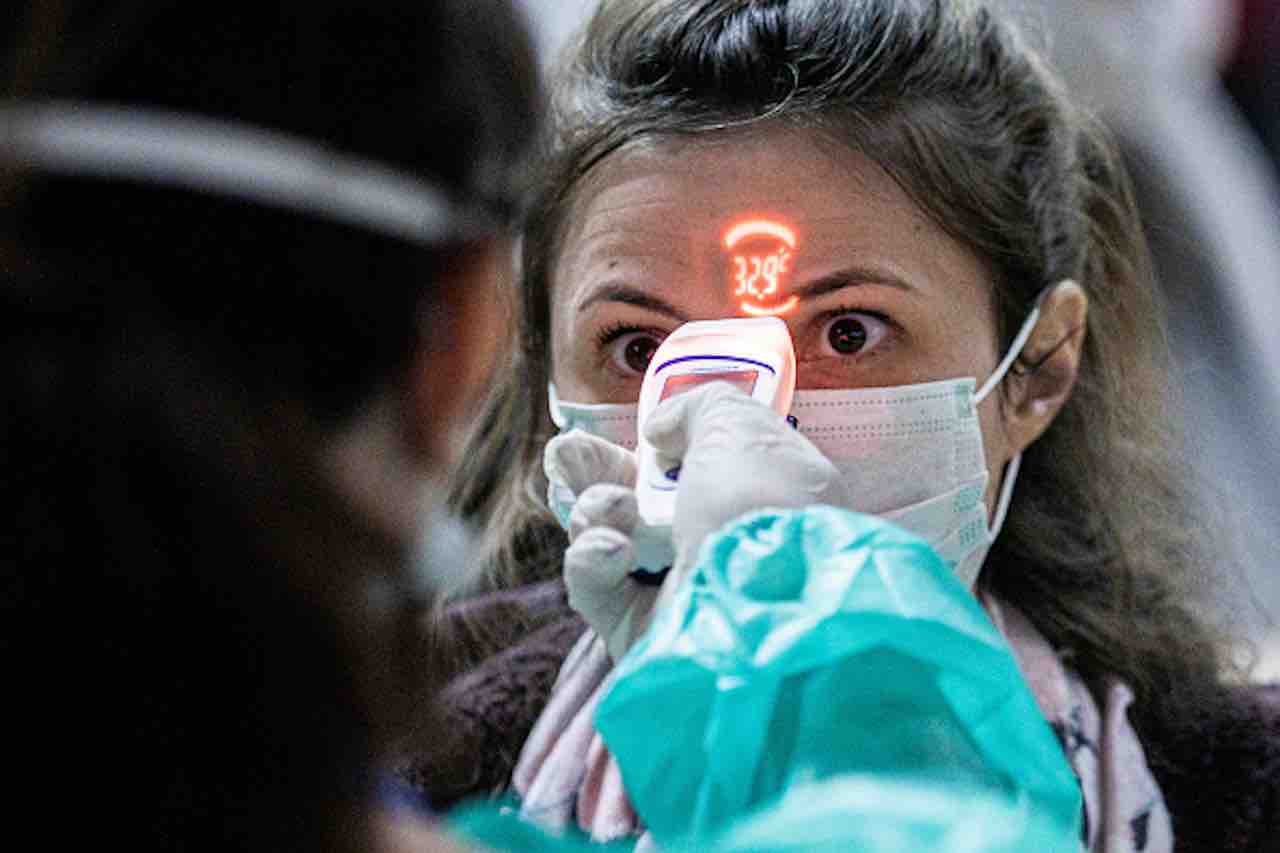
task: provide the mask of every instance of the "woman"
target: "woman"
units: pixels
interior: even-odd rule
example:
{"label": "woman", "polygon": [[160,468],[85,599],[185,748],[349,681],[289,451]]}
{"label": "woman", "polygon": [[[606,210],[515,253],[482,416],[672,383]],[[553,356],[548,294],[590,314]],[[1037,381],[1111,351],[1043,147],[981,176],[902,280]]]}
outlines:
{"label": "woman", "polygon": [[[1224,659],[1189,594],[1216,567],[1200,515],[1186,503],[1176,433],[1170,423],[1168,359],[1145,248],[1126,176],[1104,134],[1079,111],[1018,33],[981,4],[882,2],[618,2],[600,8],[561,74],[550,159],[525,240],[520,345],[468,462],[459,503],[487,517],[497,538],[490,576],[499,587],[558,574],[564,547],[544,504],[543,447],[552,433],[545,387],[554,384],[561,421],[625,441],[628,411],[588,407],[633,402],[644,367],[661,339],[681,322],[779,309],[786,293],[798,298],[785,314],[799,358],[798,397],[969,378],[998,383],[978,406],[985,519],[998,534],[970,582],[1002,627],[1066,665],[1053,678],[1077,693],[1058,720],[1069,753],[1088,750],[1096,728],[1072,726],[1073,709],[1090,709],[1119,725],[1127,716],[1170,813],[1179,850],[1230,843],[1237,849],[1260,849],[1277,826],[1275,715],[1219,681]],[[462,677],[472,694],[449,693],[457,715],[494,719],[535,701],[555,642],[529,641]],[[743,220],[772,225],[756,257],[789,251],[786,276],[744,281],[729,234]],[[1134,813],[1129,842],[1140,849],[1147,821]],[[1202,739],[1227,734],[1236,745],[1200,751]],[[893,510],[909,499],[897,495],[863,511]],[[520,681],[521,660],[536,660],[535,677]],[[1096,802],[1090,843],[1101,843]],[[1012,493],[1001,529],[999,498]]]}
{"label": "woman", "polygon": [[3,575],[12,772],[19,792],[10,806],[56,847],[93,846],[113,837],[136,849],[352,850],[437,848],[416,807],[404,821],[383,763],[394,727],[423,684],[423,648],[414,626],[436,582],[418,539],[443,532],[431,522],[469,398],[490,356],[494,261],[509,257],[505,231],[535,119],[537,80],[531,49],[509,4],[445,2],[166,3],[9,3],[0,19],[6,62],[0,121],[0,263],[6,404],[0,430],[9,517]]}

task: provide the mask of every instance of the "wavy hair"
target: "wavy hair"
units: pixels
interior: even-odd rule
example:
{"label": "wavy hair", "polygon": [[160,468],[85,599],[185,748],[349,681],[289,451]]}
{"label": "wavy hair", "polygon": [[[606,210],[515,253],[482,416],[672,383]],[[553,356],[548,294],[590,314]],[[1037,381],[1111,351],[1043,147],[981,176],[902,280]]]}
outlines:
{"label": "wavy hair", "polygon": [[1076,388],[1054,423],[1027,451],[1008,519],[984,566],[980,588],[1018,606],[1090,682],[1117,676],[1134,688],[1147,729],[1176,723],[1183,710],[1161,700],[1172,692],[1209,701],[1224,665],[1215,634],[1198,617],[1191,593],[1207,564],[1172,413],[1171,360],[1146,242],[1126,171],[1104,128],[1074,104],[1020,29],[981,3],[953,0],[616,0],[602,5],[561,63],[541,185],[525,232],[518,316],[520,341],[472,445],[469,470],[454,497],[459,506],[490,521],[489,583],[501,585],[558,574],[563,538],[544,506],[541,449],[552,430],[547,414],[550,282],[577,189],[597,163],[629,145],[665,136],[706,137],[765,122],[807,130],[868,157],[888,173],[935,223],[987,261],[992,270],[998,334],[1005,347],[1043,286],[1070,277],[1085,287],[1091,307]]}

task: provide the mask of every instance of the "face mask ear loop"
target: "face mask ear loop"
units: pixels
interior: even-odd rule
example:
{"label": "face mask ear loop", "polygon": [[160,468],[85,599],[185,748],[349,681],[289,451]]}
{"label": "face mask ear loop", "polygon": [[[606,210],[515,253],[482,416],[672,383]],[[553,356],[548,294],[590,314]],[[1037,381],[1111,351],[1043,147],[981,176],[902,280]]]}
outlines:
{"label": "face mask ear loop", "polygon": [[989,540],[993,542],[1003,526],[1011,501],[1014,486],[1020,466],[1021,452],[1012,457],[1006,467],[1000,492],[995,510],[994,518],[989,529]]}
{"label": "face mask ear loop", "polygon": [[1037,324],[1040,315],[1039,298],[1028,316],[1010,346],[1004,357],[995,370],[974,396],[975,404],[981,402],[1003,379],[1019,355]]}
{"label": "face mask ear loop", "polygon": [[[1045,297],[1059,285],[1052,285],[1043,289],[1037,297],[1033,308],[1022,325],[1006,354],[994,372],[976,393],[974,399],[976,404],[981,402],[1002,380],[1022,350],[1038,322],[1040,314],[1040,306]],[[989,529],[989,539],[993,541],[1002,528],[1010,505],[1014,486],[1020,466],[1021,453],[1017,453],[1010,460],[1006,467],[993,519]]]}
{"label": "face mask ear loop", "polygon": [[560,402],[553,382],[548,382],[548,404],[551,420],[558,430],[563,431],[565,427],[566,420],[560,408]]}

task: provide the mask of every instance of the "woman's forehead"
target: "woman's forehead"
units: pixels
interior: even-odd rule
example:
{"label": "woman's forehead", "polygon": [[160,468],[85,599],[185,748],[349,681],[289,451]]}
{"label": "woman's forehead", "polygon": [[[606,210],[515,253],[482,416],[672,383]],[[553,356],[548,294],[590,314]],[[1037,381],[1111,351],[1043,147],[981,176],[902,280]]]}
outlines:
{"label": "woman's forehead", "polygon": [[583,182],[575,195],[569,231],[586,240],[611,231],[622,223],[668,234],[678,228],[715,242],[740,218],[766,215],[790,221],[794,227],[835,223],[859,200],[904,207],[903,214],[923,217],[888,176],[870,160],[853,150],[835,150],[814,133],[775,127],[769,130],[728,132],[707,137],[650,140],[618,150],[603,160]]}
{"label": "woman's forehead", "polygon": [[709,138],[651,140],[621,149],[603,160],[578,188],[564,229],[554,283],[597,281],[605,273],[631,277],[630,267],[643,267],[648,275],[721,278],[733,255],[727,243],[738,229],[766,223],[775,235],[787,231],[790,240],[774,240],[778,248],[788,248],[791,267],[821,274],[842,266],[872,263],[923,281],[951,276],[988,278],[982,260],[939,228],[876,163],[854,150],[838,148],[816,132],[777,128],[720,134]]}

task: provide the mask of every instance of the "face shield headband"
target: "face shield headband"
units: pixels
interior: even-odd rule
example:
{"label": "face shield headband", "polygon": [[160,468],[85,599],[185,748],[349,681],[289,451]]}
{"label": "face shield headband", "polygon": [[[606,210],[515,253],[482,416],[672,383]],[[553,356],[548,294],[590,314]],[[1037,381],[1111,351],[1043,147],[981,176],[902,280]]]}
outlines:
{"label": "face shield headband", "polygon": [[479,208],[455,204],[440,188],[417,177],[375,161],[355,157],[305,139],[244,124],[167,111],[67,101],[43,101],[0,106],[0,164],[62,176],[127,181],[176,188],[290,210],[426,246],[481,238],[496,231],[500,219]]}

